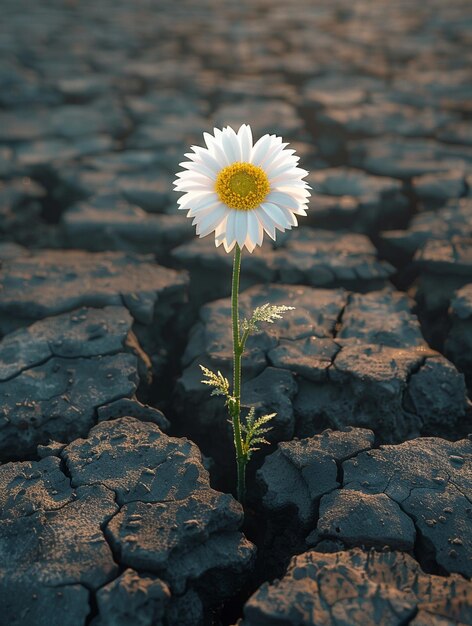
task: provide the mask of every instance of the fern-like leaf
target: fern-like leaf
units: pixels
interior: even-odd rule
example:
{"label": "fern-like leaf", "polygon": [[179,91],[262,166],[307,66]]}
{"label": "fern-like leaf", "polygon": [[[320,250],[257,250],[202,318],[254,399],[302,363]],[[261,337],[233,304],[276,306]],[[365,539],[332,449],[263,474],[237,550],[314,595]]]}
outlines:
{"label": "fern-like leaf", "polygon": [[281,315],[287,311],[294,310],[295,307],[283,305],[272,305],[268,303],[256,308],[253,312],[251,318],[243,320],[241,324],[241,328],[244,334],[248,335],[259,331],[258,324],[262,322],[273,323],[278,319],[282,319],[283,315]]}
{"label": "fern-like leaf", "polygon": [[209,369],[202,365],[199,365],[205,377],[201,382],[206,385],[213,387],[211,394],[213,396],[225,396],[227,399],[230,398],[229,383],[228,379],[222,375],[223,374],[219,371],[215,373]]}
{"label": "fern-like leaf", "polygon": [[246,418],[245,422],[241,421],[240,427],[242,434],[246,435],[251,431],[252,425],[254,421],[255,415],[255,408],[251,407]]}
{"label": "fern-like leaf", "polygon": [[244,423],[241,423],[241,429],[243,436],[242,442],[243,446],[243,451],[246,456],[247,460],[249,460],[253,452],[260,449],[257,444],[270,444],[264,436],[268,432],[273,428],[264,426],[275,417],[276,413],[265,415],[255,419],[255,408],[251,407]]}

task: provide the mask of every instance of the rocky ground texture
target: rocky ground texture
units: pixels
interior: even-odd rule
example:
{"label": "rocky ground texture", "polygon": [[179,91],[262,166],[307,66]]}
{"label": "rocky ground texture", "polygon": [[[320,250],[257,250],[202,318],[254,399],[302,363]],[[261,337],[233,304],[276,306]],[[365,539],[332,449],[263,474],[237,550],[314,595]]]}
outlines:
{"label": "rocky ground texture", "polygon": [[[472,404],[472,140],[471,7],[467,0],[408,2],[328,0],[155,1],[3,0],[0,30],[0,540],[0,622],[14,626],[249,626],[472,625]],[[243,409],[277,413],[267,446],[253,457],[245,512],[235,499],[231,432],[221,403],[201,383],[200,363],[230,375],[229,285],[232,259],[208,239],[197,239],[189,220],[177,212],[172,180],[190,145],[200,143],[202,130],[250,122],[255,136],[277,132],[297,150],[313,190],[308,215],[298,227],[243,258],[241,314],[265,302],[291,304],[297,308],[249,339],[244,364]]]}

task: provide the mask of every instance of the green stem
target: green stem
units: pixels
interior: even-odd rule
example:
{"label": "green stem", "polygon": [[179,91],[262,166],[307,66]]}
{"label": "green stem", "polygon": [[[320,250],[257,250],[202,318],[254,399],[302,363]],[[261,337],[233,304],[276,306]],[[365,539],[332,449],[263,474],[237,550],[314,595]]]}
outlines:
{"label": "green stem", "polygon": [[232,282],[232,321],[233,343],[233,396],[235,400],[233,408],[231,412],[237,467],[237,497],[241,504],[244,504],[245,494],[245,475],[246,459],[243,450],[241,431],[240,413],[241,397],[241,360],[244,347],[241,341],[239,327],[239,312],[238,308],[239,286],[241,259],[241,249],[236,243],[234,256]]}

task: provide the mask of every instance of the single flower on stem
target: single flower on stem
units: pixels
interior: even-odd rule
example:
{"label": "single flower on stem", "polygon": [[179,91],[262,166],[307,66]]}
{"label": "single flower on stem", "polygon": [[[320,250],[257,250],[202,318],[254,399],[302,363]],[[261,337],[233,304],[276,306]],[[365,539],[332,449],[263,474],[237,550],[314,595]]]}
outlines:
{"label": "single flower on stem", "polygon": [[180,164],[184,169],[174,183],[175,190],[183,193],[178,202],[180,210],[187,211],[187,216],[193,219],[197,235],[203,237],[215,232],[215,246],[223,245],[226,252],[234,251],[232,286],[233,377],[232,387],[223,375],[202,367],[205,378],[202,382],[214,388],[212,394],[224,396],[233,428],[237,468],[237,491],[239,502],[244,502],[246,492],[245,477],[246,466],[256,445],[266,443],[264,435],[271,429],[268,424],[275,414],[256,417],[253,408],[241,422],[241,360],[249,334],[258,331],[258,324],[262,322],[272,323],[293,307],[264,305],[255,309],[251,317],[240,324],[238,302],[241,253],[245,247],[250,253],[263,242],[264,232],[275,241],[276,229],[282,232],[298,225],[297,216],[305,216],[309,195],[309,184],[302,179],[309,173],[298,167],[299,159],[280,137],[266,134],[254,144],[250,125],[242,125],[237,133],[230,127],[214,130],[214,134],[204,133],[205,147],[192,146],[193,152],[185,155],[189,160]]}

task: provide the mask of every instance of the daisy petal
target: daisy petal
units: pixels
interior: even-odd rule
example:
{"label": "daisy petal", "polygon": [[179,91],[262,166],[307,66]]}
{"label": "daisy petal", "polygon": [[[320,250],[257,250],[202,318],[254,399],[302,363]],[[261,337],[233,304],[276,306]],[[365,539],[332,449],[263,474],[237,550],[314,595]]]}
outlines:
{"label": "daisy petal", "polygon": [[244,246],[248,251],[251,254],[256,246],[257,245],[248,238],[245,243]]}
{"label": "daisy petal", "polygon": [[189,218],[198,216],[200,218],[209,213],[210,212],[215,210],[221,206],[225,206],[219,201],[212,203],[201,203],[198,207],[193,207],[188,211],[187,216]]}
{"label": "daisy petal", "polygon": [[240,128],[238,132],[238,137],[240,145],[241,161],[246,162],[250,162],[252,146],[253,146],[253,142],[251,129],[249,125],[245,125],[243,124]]}
{"label": "daisy petal", "polygon": [[230,252],[235,243],[230,247],[226,239],[226,233],[224,227],[225,219],[215,230],[215,246],[218,247],[223,244],[226,252]]}
{"label": "daisy petal", "polygon": [[279,208],[281,209],[285,216],[290,226],[298,226],[298,222],[296,217],[293,211],[285,206],[280,206],[279,204]]}
{"label": "daisy petal", "polygon": [[223,239],[222,242],[227,253],[231,252],[235,245],[236,245],[236,241],[235,240],[230,243],[225,239]]}
{"label": "daisy petal", "polygon": [[261,161],[265,157],[271,142],[271,136],[267,134],[260,138],[253,147],[252,149],[250,162],[256,165],[260,165]]}
{"label": "daisy petal", "polygon": [[293,182],[297,183],[301,183],[305,186],[309,187],[308,182],[301,180],[305,174],[300,174],[296,172],[300,171],[303,172],[305,171],[291,165],[284,168],[280,167],[276,170],[275,170],[270,174],[270,178],[272,183],[283,184],[283,181],[286,181],[286,184],[290,184]]}
{"label": "daisy petal", "polygon": [[[255,247],[256,244],[260,246],[262,244],[263,236],[263,228],[254,211],[247,211],[248,229],[248,239],[252,241]],[[247,240],[246,243],[247,246]]]}
{"label": "daisy petal", "polygon": [[260,205],[268,215],[269,214],[273,221],[276,228],[282,232],[287,229],[291,228],[290,222],[288,221],[282,208],[275,204],[269,203],[264,203]]}
{"label": "daisy petal", "polygon": [[[226,236],[226,240],[229,245],[236,241],[236,235],[235,224],[237,211],[230,211],[227,219]],[[226,249],[226,244],[225,247]]]}
{"label": "daisy petal", "polygon": [[266,199],[269,202],[290,207],[296,205],[297,205],[297,201],[290,194],[278,191],[271,191],[268,195]]}
{"label": "daisy petal", "polygon": [[275,241],[276,235],[276,231],[274,222],[269,214],[270,213],[261,206],[254,211],[260,223],[264,230],[269,236],[273,240]]}
{"label": "daisy petal", "polygon": [[200,237],[204,237],[214,230],[219,224],[227,215],[229,211],[225,206],[221,205],[221,206],[213,210],[206,215],[201,219],[195,218],[198,220],[196,224],[196,232]]}
{"label": "daisy petal", "polygon": [[189,171],[197,173],[211,180],[215,180],[215,173],[213,170],[203,163],[194,161],[196,162],[183,162],[178,165]]}
{"label": "daisy petal", "polygon": [[235,237],[237,242],[240,247],[243,247],[246,240],[248,234],[248,230],[247,211],[243,211],[235,211]]}
{"label": "daisy petal", "polygon": [[273,182],[273,187],[283,188],[284,187],[295,187],[299,189],[303,189],[310,190],[309,186],[306,182],[299,179],[290,179],[287,177],[277,183]]}
{"label": "daisy petal", "polygon": [[261,155],[259,162],[259,166],[264,168],[266,164],[270,163],[278,157],[284,148],[287,144],[282,143],[282,139],[272,136],[267,150],[265,154]]}
{"label": "daisy petal", "polygon": [[199,191],[203,192],[207,190],[208,186],[203,183],[196,183],[194,182],[188,183],[184,181],[176,181],[174,184],[175,191],[188,192],[199,192]]}
{"label": "daisy petal", "polygon": [[240,144],[237,136],[234,130],[229,126],[225,128],[222,134],[222,142],[223,148],[229,163],[232,163],[241,161],[241,155]]}
{"label": "daisy petal", "polygon": [[208,151],[213,158],[219,163],[222,168],[230,164],[230,162],[227,157],[223,148],[222,143],[220,138],[223,132],[218,129],[214,129],[215,133],[215,138],[207,133],[204,133],[204,137],[208,147]]}
{"label": "daisy petal", "polygon": [[193,207],[200,206],[201,203],[206,204],[211,202],[212,195],[207,192],[203,192],[197,193],[192,192],[186,194],[177,200],[177,202],[179,205],[178,210],[187,210]]}
{"label": "daisy petal", "polygon": [[290,153],[295,152],[292,150],[283,150],[276,159],[272,160],[266,165],[265,169],[269,177],[274,176],[275,171],[280,168],[284,165],[289,166],[292,170],[296,168],[299,161],[298,157],[291,156]]}
{"label": "daisy petal", "polygon": [[[195,153],[194,155],[191,155],[192,159],[195,163],[199,163],[203,164],[208,168],[216,175],[220,170],[222,166],[215,157],[211,155],[207,149],[199,147],[194,147]],[[184,156],[189,156],[188,154]]]}
{"label": "daisy petal", "polygon": [[199,173],[193,172],[186,170],[186,171],[177,173],[178,178],[175,182],[179,184],[183,182],[186,184],[201,184],[207,186],[212,183],[213,179]]}
{"label": "daisy petal", "polygon": [[299,205],[296,207],[291,207],[290,209],[292,212],[293,213],[300,216],[305,216],[307,215],[305,207]]}
{"label": "daisy petal", "polygon": [[274,166],[266,168],[267,173],[271,181],[281,178],[286,177],[294,172],[295,168],[293,163],[282,161],[279,166],[276,167]]}

